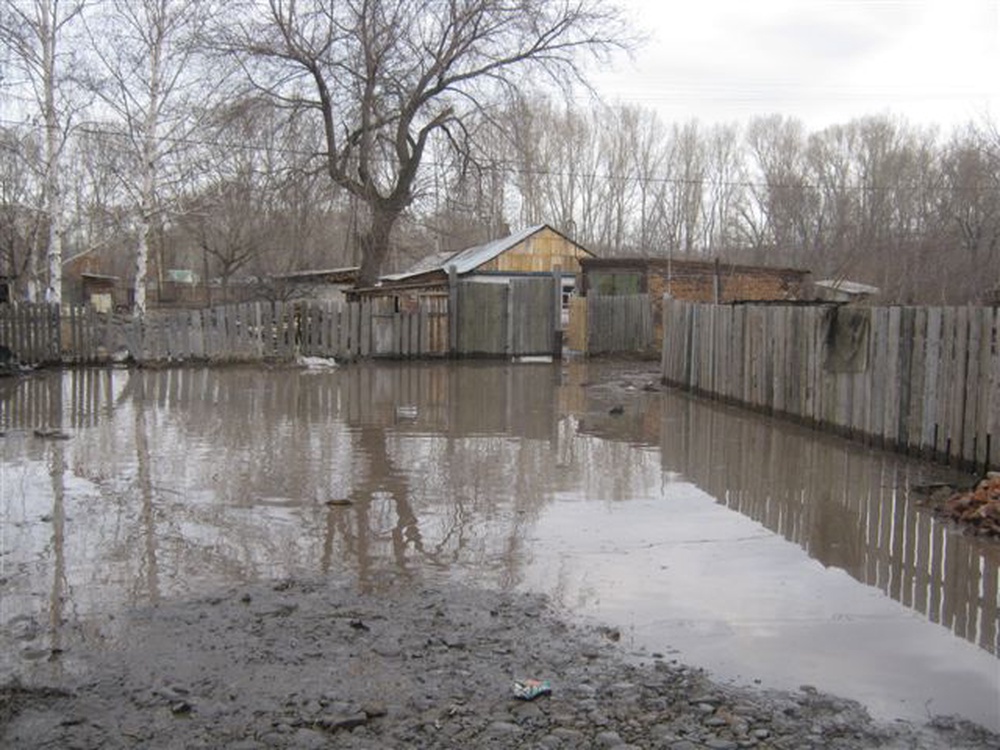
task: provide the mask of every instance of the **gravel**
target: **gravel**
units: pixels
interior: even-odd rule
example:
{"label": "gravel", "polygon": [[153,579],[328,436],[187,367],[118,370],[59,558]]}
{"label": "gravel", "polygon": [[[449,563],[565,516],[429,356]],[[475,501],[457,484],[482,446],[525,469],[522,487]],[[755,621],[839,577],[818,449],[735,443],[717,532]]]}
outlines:
{"label": "gravel", "polygon": [[[640,664],[627,658],[611,632],[568,624],[541,596],[495,592],[462,585],[418,586],[369,595],[333,582],[284,581],[247,586],[197,600],[172,602],[128,614],[124,639],[71,656],[78,667],[56,684],[32,680],[30,671],[0,686],[0,746],[30,748],[385,748],[661,748],[672,750],[927,748],[1000,749],[1000,737],[955,717],[932,717],[925,725],[874,722],[861,705],[805,687],[791,693],[714,683],[702,670],[657,658]],[[552,693],[527,701],[513,697],[515,680],[549,680]]]}

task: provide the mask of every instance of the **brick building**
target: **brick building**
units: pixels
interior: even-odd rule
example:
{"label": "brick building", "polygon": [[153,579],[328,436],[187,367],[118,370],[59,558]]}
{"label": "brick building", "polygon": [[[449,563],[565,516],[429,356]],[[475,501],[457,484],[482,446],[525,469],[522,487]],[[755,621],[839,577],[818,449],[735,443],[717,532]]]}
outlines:
{"label": "brick building", "polygon": [[748,301],[801,300],[806,294],[808,271],[797,269],[744,265],[701,260],[655,258],[583,258],[580,262],[582,275],[581,292],[585,296],[592,291],[601,294],[649,294],[660,301],[665,293],[677,299],[689,301],[726,303]]}
{"label": "brick building", "polygon": [[662,306],[665,293],[678,300],[721,304],[741,302],[803,300],[810,295],[808,270],[736,264],[719,261],[669,258],[588,258],[580,259],[581,274],[580,289],[582,296],[590,294],[649,294],[652,302],[656,341],[662,339]]}

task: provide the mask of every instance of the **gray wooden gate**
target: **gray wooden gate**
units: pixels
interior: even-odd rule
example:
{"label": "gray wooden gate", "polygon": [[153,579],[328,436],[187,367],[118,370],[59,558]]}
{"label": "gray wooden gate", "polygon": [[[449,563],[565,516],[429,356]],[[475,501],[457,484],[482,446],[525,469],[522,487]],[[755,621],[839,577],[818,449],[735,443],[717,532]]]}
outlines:
{"label": "gray wooden gate", "polygon": [[495,283],[476,281],[462,281],[457,284],[455,320],[455,351],[460,356],[512,356],[554,355],[561,343],[556,335],[558,296],[558,288],[551,278],[524,278]]}

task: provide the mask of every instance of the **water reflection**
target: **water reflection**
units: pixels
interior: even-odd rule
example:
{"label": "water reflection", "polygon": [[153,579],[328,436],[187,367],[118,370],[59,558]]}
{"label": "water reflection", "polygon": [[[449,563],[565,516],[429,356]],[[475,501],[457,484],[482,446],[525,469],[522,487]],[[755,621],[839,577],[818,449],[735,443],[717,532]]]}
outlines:
{"label": "water reflection", "polygon": [[1000,566],[1000,549],[996,544],[957,533],[915,504],[908,496],[912,485],[925,483],[935,471],[896,455],[862,450],[850,443],[745,414],[731,408],[680,398],[664,415],[658,434],[665,468],[676,470],[726,505],[797,544],[826,566],[843,569],[857,580],[876,587],[903,604],[918,611],[993,654],[1000,653],[997,571]]}
{"label": "water reflection", "polygon": [[[69,662],[78,641],[96,646],[119,635],[115,613],[123,607],[257,579],[302,575],[349,576],[373,590],[419,575],[465,576],[496,586],[533,585],[539,568],[552,564],[556,579],[547,589],[570,603],[608,595],[595,580],[578,584],[582,564],[552,549],[581,547],[591,533],[600,554],[627,552],[635,534],[668,523],[681,524],[687,507],[693,523],[743,526],[749,518],[793,543],[824,565],[844,571],[991,653],[998,654],[998,549],[950,531],[908,500],[909,487],[937,473],[928,466],[681,396],[587,386],[606,378],[608,364],[519,365],[434,363],[359,365],[318,373],[278,369],[79,370],[0,382],[0,487],[3,496],[0,541],[0,663],[5,671],[43,663],[56,670]],[[690,484],[716,499],[715,512],[706,513]],[[66,430],[71,440],[42,439],[34,430]],[[674,580],[650,558],[661,586]]]}

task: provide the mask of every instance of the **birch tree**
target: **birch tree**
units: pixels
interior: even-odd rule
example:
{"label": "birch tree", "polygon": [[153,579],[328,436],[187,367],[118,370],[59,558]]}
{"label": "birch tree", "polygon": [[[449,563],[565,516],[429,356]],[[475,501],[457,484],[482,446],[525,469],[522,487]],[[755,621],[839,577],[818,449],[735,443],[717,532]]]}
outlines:
{"label": "birch tree", "polygon": [[41,284],[45,283],[44,300],[58,305],[62,300],[62,246],[64,226],[61,163],[72,121],[79,105],[73,101],[68,73],[73,67],[70,49],[64,50],[63,43],[72,26],[83,14],[85,0],[2,0],[0,7],[0,43],[10,52],[10,72],[19,79],[10,84],[28,92],[25,103],[31,119],[40,123],[44,134],[43,162],[44,186],[40,209],[48,223],[45,264],[39,253],[35,253],[27,268],[26,294],[29,301],[39,300]]}
{"label": "birch tree", "polygon": [[[125,134],[124,144],[131,157],[131,167],[119,175],[133,203],[136,225],[132,275],[134,311],[141,316],[147,307],[147,281],[151,248],[171,203],[168,193],[177,180],[181,155],[198,123],[196,113],[205,111],[206,79],[197,63],[195,40],[211,8],[206,0],[109,0],[101,17],[90,25],[93,53],[97,59],[97,72],[90,81],[93,91],[118,120]],[[116,37],[116,45],[101,44],[100,37],[113,32]],[[160,282],[164,271],[162,262],[155,265]]]}

